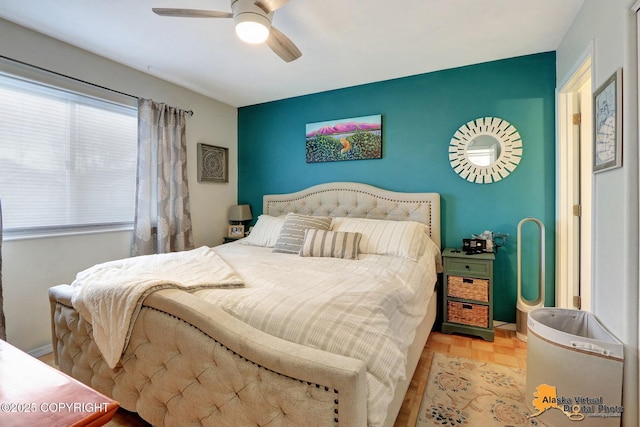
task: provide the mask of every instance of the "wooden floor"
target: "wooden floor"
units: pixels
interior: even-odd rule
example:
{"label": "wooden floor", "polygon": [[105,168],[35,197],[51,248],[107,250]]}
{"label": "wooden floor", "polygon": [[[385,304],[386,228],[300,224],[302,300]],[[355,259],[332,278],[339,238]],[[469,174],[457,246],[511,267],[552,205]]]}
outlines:
{"label": "wooden floor", "polygon": [[[480,338],[457,335],[450,335],[434,332],[430,335],[406,395],[394,427],[414,427],[416,422],[423,392],[426,386],[431,361],[434,352],[492,362],[513,367],[526,368],[526,343],[519,341],[516,337],[514,331],[496,328],[494,342],[487,342]],[[111,427],[149,427],[150,425],[143,421],[135,414],[119,409],[112,421],[105,425]],[[46,355],[40,359],[55,367],[52,355]]]}
{"label": "wooden floor", "polygon": [[394,427],[415,427],[422,396],[426,386],[433,354],[437,352],[453,356],[457,356],[526,369],[526,344],[516,338],[515,331],[496,328],[494,342],[488,342],[480,338],[457,335],[449,335],[436,332],[431,333],[416,369]]}

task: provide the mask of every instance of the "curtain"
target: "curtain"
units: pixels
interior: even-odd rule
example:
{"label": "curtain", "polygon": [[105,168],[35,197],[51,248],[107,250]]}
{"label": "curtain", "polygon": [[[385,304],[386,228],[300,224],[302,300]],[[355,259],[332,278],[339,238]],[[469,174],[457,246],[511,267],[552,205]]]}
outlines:
{"label": "curtain", "polygon": [[186,161],[186,128],[185,111],[146,99],[138,99],[138,151],[134,229],[132,256],[171,252],[194,249],[193,238],[190,214]]}
{"label": "curtain", "polygon": [[6,336],[5,319],[3,308],[2,280],[2,228],[3,230],[2,221],[2,211],[1,200],[0,202],[0,339],[6,340]]}

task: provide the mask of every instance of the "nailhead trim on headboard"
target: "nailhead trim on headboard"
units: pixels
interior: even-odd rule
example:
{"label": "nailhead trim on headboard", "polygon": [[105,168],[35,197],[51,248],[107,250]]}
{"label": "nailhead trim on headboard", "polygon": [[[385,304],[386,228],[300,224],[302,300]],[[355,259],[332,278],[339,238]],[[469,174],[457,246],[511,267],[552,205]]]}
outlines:
{"label": "nailhead trim on headboard", "polygon": [[411,220],[423,223],[428,225],[432,239],[440,246],[440,230],[439,193],[409,193],[395,192],[360,183],[329,183],[315,186],[295,193],[264,196],[263,210],[266,215],[279,216],[290,212],[303,214],[336,217],[357,217],[375,219],[402,220]]}

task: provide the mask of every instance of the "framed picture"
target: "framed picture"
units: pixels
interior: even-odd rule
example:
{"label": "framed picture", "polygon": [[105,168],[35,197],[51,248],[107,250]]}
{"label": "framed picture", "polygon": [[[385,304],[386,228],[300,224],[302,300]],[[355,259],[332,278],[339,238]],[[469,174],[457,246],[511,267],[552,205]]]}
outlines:
{"label": "framed picture", "polygon": [[377,115],[366,116],[325,121],[306,124],[306,163],[327,162],[349,160],[378,159],[382,158],[382,115]]}
{"label": "framed picture", "polygon": [[593,103],[594,118],[593,122],[594,126],[594,144],[593,169],[594,173],[616,168],[622,166],[622,70],[620,67],[608,80],[594,92]]}
{"label": "framed picture", "polygon": [[197,159],[198,181],[201,182],[228,182],[228,148],[209,145],[202,143],[197,143]]}
{"label": "framed picture", "polygon": [[244,225],[241,225],[235,224],[233,225],[229,225],[228,230],[228,237],[231,238],[240,238],[244,237]]}

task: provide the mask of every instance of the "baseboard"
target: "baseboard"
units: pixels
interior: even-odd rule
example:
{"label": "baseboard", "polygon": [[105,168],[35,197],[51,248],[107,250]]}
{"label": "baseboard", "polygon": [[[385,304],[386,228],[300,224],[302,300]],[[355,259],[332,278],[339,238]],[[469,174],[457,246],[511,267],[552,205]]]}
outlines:
{"label": "baseboard", "polygon": [[53,352],[53,348],[52,344],[50,344],[39,348],[37,348],[26,353],[36,358],[38,358]]}
{"label": "baseboard", "polygon": [[516,324],[502,321],[498,321],[494,320],[494,328],[497,329],[507,330],[512,331],[516,331]]}

